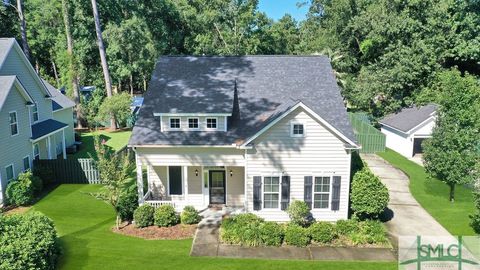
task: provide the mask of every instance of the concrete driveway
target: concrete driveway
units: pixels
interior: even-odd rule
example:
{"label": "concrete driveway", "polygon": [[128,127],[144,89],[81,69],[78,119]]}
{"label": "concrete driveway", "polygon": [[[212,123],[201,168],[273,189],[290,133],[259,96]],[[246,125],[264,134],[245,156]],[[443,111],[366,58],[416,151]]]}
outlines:
{"label": "concrete driveway", "polygon": [[400,236],[414,236],[418,235],[431,236],[451,236],[451,234],[430,215],[427,211],[423,209],[410,193],[409,188],[409,178],[401,171],[395,168],[383,159],[375,154],[361,154],[362,159],[368,166],[374,174],[378,176],[387,187],[390,195],[390,201],[387,207],[392,211],[388,214],[391,219],[386,223],[389,233],[397,239]]}

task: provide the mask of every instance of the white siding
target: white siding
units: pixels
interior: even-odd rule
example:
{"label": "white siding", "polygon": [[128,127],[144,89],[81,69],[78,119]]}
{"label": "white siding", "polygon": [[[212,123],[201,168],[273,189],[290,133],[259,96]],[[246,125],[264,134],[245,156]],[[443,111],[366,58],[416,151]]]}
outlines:
{"label": "white siding", "polygon": [[[161,126],[163,131],[226,131],[227,126],[226,128],[225,122],[227,117],[223,116],[216,116],[212,117],[198,116],[199,117],[191,116],[193,117],[187,116],[176,117],[172,116],[162,116],[161,121]],[[208,129],[206,127],[206,118],[216,118],[217,120],[217,128],[216,130]],[[181,125],[181,129],[173,129],[175,130],[170,129],[170,118],[180,118]],[[199,120],[199,129],[189,129],[188,126],[188,119],[191,118],[198,118]]]}
{"label": "white siding", "polygon": [[137,155],[142,164],[148,164],[156,166],[163,166],[167,165],[174,166],[244,166],[244,150],[240,150],[231,148],[193,147],[153,148],[145,148],[137,147]]}
{"label": "white siding", "polygon": [[[244,184],[244,167],[226,167],[226,202],[228,206],[244,206],[244,194],[245,196],[244,189],[245,191]],[[230,174],[230,169],[232,172],[232,177]]]}
{"label": "white siding", "polygon": [[[283,210],[267,210],[253,211],[253,177],[284,173],[290,176],[290,201],[304,199],[304,176],[310,175],[315,176],[327,176],[336,175],[341,176],[340,209],[336,211],[315,209],[311,211],[315,219],[331,221],[347,218],[348,214],[350,171],[350,153],[344,149],[344,143],[330,131],[301,108],[299,108],[272,127],[254,141],[254,149],[247,151],[247,181],[248,211],[255,213],[268,220],[281,221],[288,221],[288,216]],[[290,133],[290,121],[304,123],[306,136],[301,138],[291,138]]]}
{"label": "white siding", "polygon": [[414,137],[425,136],[427,136],[425,137],[431,136],[433,129],[435,125],[435,118],[432,118],[421,125],[420,125],[411,131],[411,133]]}

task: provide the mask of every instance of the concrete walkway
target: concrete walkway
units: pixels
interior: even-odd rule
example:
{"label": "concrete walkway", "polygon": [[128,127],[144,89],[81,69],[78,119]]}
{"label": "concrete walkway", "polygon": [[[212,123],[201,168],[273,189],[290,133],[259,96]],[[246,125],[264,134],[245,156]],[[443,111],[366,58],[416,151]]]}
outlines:
{"label": "concrete walkway", "polygon": [[450,233],[444,228],[424,209],[418,203],[411,194],[409,190],[409,178],[401,171],[395,168],[380,157],[374,154],[361,154],[362,159],[368,166],[374,174],[378,176],[387,187],[390,195],[390,200],[388,207],[391,211],[388,218],[392,218],[386,223],[389,233],[397,239],[400,236],[414,236],[418,235],[431,236],[447,236],[451,237]]}

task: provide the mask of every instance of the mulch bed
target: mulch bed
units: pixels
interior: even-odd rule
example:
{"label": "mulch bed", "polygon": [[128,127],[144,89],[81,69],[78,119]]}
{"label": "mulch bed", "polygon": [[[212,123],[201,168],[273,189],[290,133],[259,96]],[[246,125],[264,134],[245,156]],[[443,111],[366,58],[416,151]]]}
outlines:
{"label": "mulch bed", "polygon": [[24,207],[25,206],[16,207],[12,206],[8,206],[3,209],[5,215],[20,214],[26,213],[31,208],[30,206]]}
{"label": "mulch bed", "polygon": [[125,235],[137,237],[145,239],[154,240],[175,240],[193,238],[196,230],[197,225],[186,225],[180,224],[170,227],[161,227],[153,226],[142,228],[137,228],[132,224],[122,224],[119,229],[113,228],[113,232]]}

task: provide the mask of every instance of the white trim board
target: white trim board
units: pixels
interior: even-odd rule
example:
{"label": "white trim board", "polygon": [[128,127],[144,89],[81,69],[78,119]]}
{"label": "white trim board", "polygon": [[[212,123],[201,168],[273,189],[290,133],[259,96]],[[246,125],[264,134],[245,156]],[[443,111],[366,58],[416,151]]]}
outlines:
{"label": "white trim board", "polygon": [[230,113],[153,113],[154,117],[155,116],[165,117],[163,116],[172,117],[213,117],[226,116],[224,117],[232,116],[232,114]]}

